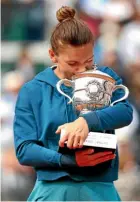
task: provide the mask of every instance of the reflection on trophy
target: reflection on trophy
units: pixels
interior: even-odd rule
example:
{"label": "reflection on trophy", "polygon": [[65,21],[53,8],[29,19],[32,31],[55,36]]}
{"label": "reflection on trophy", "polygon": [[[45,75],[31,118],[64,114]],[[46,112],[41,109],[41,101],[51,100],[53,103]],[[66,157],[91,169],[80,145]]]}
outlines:
{"label": "reflection on trophy", "polygon": [[[109,75],[98,70],[96,70],[92,69],[81,73],[79,73],[73,76],[72,80],[64,79],[60,80],[57,84],[57,89],[62,95],[66,96],[69,100],[68,104],[72,103],[73,107],[74,107],[78,114],[88,113],[94,110],[100,109],[105,107],[112,106],[116,103],[123,100],[127,98],[129,94],[129,91],[127,87],[123,85],[115,85],[115,80]],[[84,144],[84,145],[91,146],[115,149],[117,140],[115,135],[113,134],[100,133],[90,132]],[[113,102],[111,102],[112,94],[118,89],[123,89],[124,91],[124,96],[121,98]],[[67,86],[71,86],[73,89],[73,93],[72,97],[66,94],[61,90],[61,85],[63,84]],[[64,135],[64,130],[63,133]]]}

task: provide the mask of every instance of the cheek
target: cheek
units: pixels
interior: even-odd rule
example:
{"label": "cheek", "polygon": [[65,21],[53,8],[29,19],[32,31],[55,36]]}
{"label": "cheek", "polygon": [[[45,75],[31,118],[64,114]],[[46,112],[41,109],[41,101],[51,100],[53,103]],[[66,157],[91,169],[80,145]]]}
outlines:
{"label": "cheek", "polygon": [[89,67],[92,67],[93,65],[93,61],[92,61],[86,64],[88,65],[85,66]]}
{"label": "cheek", "polygon": [[62,61],[58,63],[60,65],[61,69],[61,71],[66,72],[70,72],[71,70],[71,69],[68,64],[67,64]]}
{"label": "cheek", "polygon": [[74,72],[74,68],[70,67],[72,66],[66,65],[65,64],[65,68],[66,72],[73,73]]}

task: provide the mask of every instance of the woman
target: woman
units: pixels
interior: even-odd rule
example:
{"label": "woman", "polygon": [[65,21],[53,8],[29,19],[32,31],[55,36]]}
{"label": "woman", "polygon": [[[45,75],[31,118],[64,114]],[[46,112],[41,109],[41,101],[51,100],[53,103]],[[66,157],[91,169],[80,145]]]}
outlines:
{"label": "woman", "polygon": [[[109,107],[86,114],[78,118],[73,110],[72,105],[67,105],[67,99],[57,91],[56,85],[59,80],[65,78],[71,79],[73,75],[79,72],[85,71],[93,66],[93,50],[94,40],[91,32],[87,26],[80,20],[74,18],[75,10],[69,7],[62,7],[57,12],[57,18],[59,22],[52,34],[51,39],[51,46],[49,53],[51,59],[56,65],[41,72],[31,81],[25,84],[22,88],[19,94],[16,106],[14,128],[16,154],[20,164],[34,167],[37,173],[37,180],[34,188],[27,201],[72,201],[93,201],[106,200],[116,201],[120,199],[113,183],[118,177],[118,154],[116,150],[116,155],[111,152],[105,151],[95,154],[92,148],[86,149],[82,149],[83,143],[90,131],[103,131],[101,130],[113,131],[114,129],[128,125],[132,120],[132,109],[127,100],[116,104],[112,107]],[[102,173],[98,174],[94,171],[94,166],[112,159],[112,162],[108,169]],[[116,84],[121,84],[122,80],[112,70],[107,67],[103,67],[99,69],[116,79]],[[57,148],[62,147],[67,139],[67,147],[72,150],[76,149],[74,155],[67,154],[67,155],[59,153]],[[113,95],[112,101],[122,97],[123,91],[117,90]],[[62,88],[67,94],[71,95],[73,89],[63,85]],[[60,139],[60,134],[63,127],[65,130],[65,137]]]}

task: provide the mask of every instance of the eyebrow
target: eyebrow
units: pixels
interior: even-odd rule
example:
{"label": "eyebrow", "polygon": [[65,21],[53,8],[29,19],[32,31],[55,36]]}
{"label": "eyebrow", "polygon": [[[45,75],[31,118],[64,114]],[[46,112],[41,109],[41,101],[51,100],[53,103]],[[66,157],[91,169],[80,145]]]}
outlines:
{"label": "eyebrow", "polygon": [[[93,54],[90,58],[85,61],[85,62],[93,58],[94,56]],[[70,60],[68,61],[65,62],[76,62],[78,61]]]}

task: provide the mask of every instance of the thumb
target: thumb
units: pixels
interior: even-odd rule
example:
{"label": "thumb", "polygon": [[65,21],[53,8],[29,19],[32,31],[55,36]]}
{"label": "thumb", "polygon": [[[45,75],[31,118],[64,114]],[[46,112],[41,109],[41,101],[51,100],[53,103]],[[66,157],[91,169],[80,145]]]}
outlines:
{"label": "thumb", "polygon": [[80,150],[76,152],[77,154],[82,155],[89,155],[93,153],[94,153],[94,149],[92,148],[87,148],[89,149]]}
{"label": "thumb", "polygon": [[62,126],[59,126],[55,132],[56,134],[60,134],[62,129],[64,128],[64,125],[60,125]]}
{"label": "thumb", "polygon": [[94,153],[94,149],[93,148],[89,148],[85,150],[84,153],[85,155],[89,155]]}

